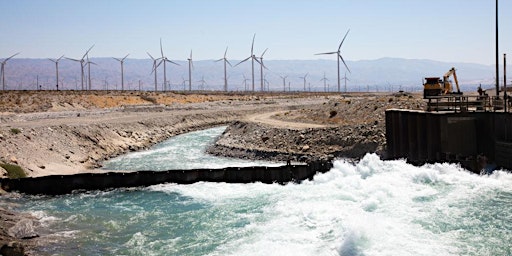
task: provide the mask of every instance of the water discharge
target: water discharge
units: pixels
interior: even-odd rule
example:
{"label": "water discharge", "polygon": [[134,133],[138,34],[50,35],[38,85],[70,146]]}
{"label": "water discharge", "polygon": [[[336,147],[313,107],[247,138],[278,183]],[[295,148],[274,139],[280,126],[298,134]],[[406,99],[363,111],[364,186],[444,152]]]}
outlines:
{"label": "water discharge", "polygon": [[87,255],[384,255],[511,255],[512,223],[512,174],[498,171],[489,176],[480,176],[468,173],[456,165],[439,164],[416,167],[401,161],[383,161],[373,154],[369,154],[356,164],[342,160],[336,161],[331,172],[316,175],[313,180],[299,184],[269,185],[258,183],[249,184],[197,183],[190,185],[164,184],[150,187],[74,194],[54,197],[19,196],[8,199],[22,204],[22,210],[38,214],[45,225],[54,234],[42,236],[65,241],[45,248],[40,254]]}

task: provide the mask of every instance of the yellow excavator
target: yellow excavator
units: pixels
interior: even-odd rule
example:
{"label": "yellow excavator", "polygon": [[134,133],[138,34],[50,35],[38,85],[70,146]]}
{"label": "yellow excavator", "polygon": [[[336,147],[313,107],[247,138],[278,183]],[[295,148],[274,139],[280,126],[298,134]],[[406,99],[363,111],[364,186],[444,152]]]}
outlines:
{"label": "yellow excavator", "polygon": [[[454,66],[449,71],[445,73],[442,80],[438,77],[426,77],[424,85],[424,98],[439,96],[449,95],[453,94],[460,95],[463,93],[460,90],[456,73]],[[453,90],[452,82],[448,79],[453,75],[457,90],[455,93]]]}

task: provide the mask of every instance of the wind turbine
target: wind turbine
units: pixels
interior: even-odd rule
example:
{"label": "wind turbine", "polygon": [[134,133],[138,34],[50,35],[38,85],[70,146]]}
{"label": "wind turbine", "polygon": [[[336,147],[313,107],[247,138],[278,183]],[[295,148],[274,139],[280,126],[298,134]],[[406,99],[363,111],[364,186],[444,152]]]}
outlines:
{"label": "wind turbine", "polygon": [[322,79],[319,80],[324,82],[324,90],[325,92],[327,87],[326,86],[326,81],[328,81],[330,80],[326,78],[325,72],[324,71],[324,75]]}
{"label": "wind turbine", "polygon": [[280,76],[283,80],[283,87],[284,91],[283,89],[284,93],[286,90],[286,78],[289,76]]}
{"label": "wind turbine", "polygon": [[164,91],[167,90],[167,86],[166,71],[166,62],[168,62],[172,63],[176,65],[180,65],[179,64],[174,62],[170,60],[165,56],[163,52],[162,41],[160,37],[160,41],[161,57],[161,62],[163,62],[164,72]]}
{"label": "wind turbine", "polygon": [[246,78],[245,74],[243,74],[243,78],[244,78],[243,82],[244,86],[244,90],[247,91],[247,81],[250,80]]}
{"label": "wind turbine", "polygon": [[84,72],[84,68],[85,58],[88,54],[88,53],[94,46],[93,44],[85,53],[81,59],[74,59],[65,57],[67,58],[65,59],[71,60],[77,62],[79,62],[81,66],[81,89],[84,90],[84,76],[85,76]]}
{"label": "wind turbine", "polygon": [[59,83],[59,79],[58,64],[60,60],[65,56],[63,55],[57,59],[51,59],[49,58],[47,59],[55,63],[56,65],[56,88],[58,91]]}
{"label": "wind turbine", "polygon": [[263,60],[263,56],[266,52],[268,49],[268,48],[263,51],[263,52],[260,57],[260,58],[259,62],[256,57],[256,61],[260,64],[260,75],[261,87],[261,91],[264,91],[264,85],[263,68],[267,69],[266,68],[264,65]]}
{"label": "wind turbine", "polygon": [[19,54],[20,53],[17,53],[5,59],[1,62],[1,67],[0,71],[1,69],[2,79],[2,90],[5,90],[5,66],[8,60],[9,60]]}
{"label": "wind turbine", "polygon": [[124,61],[129,55],[128,53],[125,57],[121,58],[116,58],[114,57],[112,58],[120,62],[121,68],[121,77],[122,91],[124,91],[124,66],[123,68]]}
{"label": "wind turbine", "polygon": [[191,49],[190,56],[187,60],[188,60],[189,72],[189,91],[191,91],[192,85],[192,71],[191,71],[193,67],[192,55],[192,51]]}
{"label": "wind turbine", "polygon": [[264,83],[266,86],[266,91],[270,91],[270,87],[269,89],[270,84],[268,80],[267,81],[266,76],[269,74],[265,74],[264,79],[263,78]]}
{"label": "wind turbine", "polygon": [[332,52],[320,53],[314,55],[322,55],[335,54],[337,55],[337,59],[338,83],[338,92],[340,92],[340,64],[339,60],[341,59],[347,70],[350,72],[350,70],[346,64],[340,52],[341,47],[344,41],[350,30],[351,29],[349,29],[343,38],[340,44],[339,45],[338,49],[336,52]]}
{"label": "wind turbine", "polygon": [[201,82],[201,90],[204,90],[204,86],[206,83],[205,79],[204,81],[204,76],[202,76],[202,79],[197,82]]}
{"label": "wind turbine", "polygon": [[346,71],[345,74],[343,78],[342,78],[344,81],[344,90],[346,94],[347,91],[347,81],[351,81],[346,77]]}
{"label": "wind turbine", "polygon": [[252,90],[254,93],[254,80],[255,82],[254,75],[254,60],[257,60],[253,52],[254,46],[255,34],[254,34],[252,42],[251,51],[251,55],[245,59],[241,61],[237,64],[234,66],[237,66],[242,63],[250,59],[251,59],[252,67]]}
{"label": "wind turbine", "polygon": [[182,75],[182,81],[183,91],[187,90],[186,89],[186,84],[187,80],[184,79]]}
{"label": "wind turbine", "polygon": [[304,80],[304,91],[306,91],[306,79],[309,73],[306,73],[303,77],[298,77],[301,78]]}
{"label": "wind turbine", "polygon": [[153,66],[151,74],[152,73],[154,72],[154,77],[155,93],[157,90],[157,68],[160,64],[161,63],[160,61],[157,65],[157,62],[160,58],[155,59],[148,51],[147,53],[153,61]]}
{"label": "wind turbine", "polygon": [[97,65],[97,64],[89,60],[88,53],[86,57],[87,60],[85,64],[87,65],[88,69],[88,86],[89,90],[92,90],[91,75],[91,68],[90,70],[91,64]]}
{"label": "wind turbine", "polygon": [[228,86],[227,73],[227,67],[226,63],[232,66],[230,62],[227,60],[226,56],[228,48],[227,46],[225,52],[223,59],[222,57],[221,59],[214,61],[216,62],[223,61],[224,63],[224,91],[227,91]]}

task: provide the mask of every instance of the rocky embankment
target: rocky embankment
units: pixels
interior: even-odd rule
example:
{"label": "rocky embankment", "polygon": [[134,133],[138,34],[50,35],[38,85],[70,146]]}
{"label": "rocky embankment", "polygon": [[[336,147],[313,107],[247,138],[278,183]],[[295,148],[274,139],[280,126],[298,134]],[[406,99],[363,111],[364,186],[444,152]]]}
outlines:
{"label": "rocky embankment", "polygon": [[[400,94],[365,97],[351,97],[332,99],[324,104],[307,107],[275,114],[265,121],[238,121],[230,125],[221,137],[208,150],[210,154],[233,157],[255,159],[287,160],[304,161],[321,158],[361,158],[367,153],[376,153],[385,157],[386,142],[385,131],[385,110],[393,108],[420,109],[424,107],[424,102],[420,97],[407,94]],[[303,123],[305,122],[324,126],[319,128],[295,128],[293,123]],[[282,121],[289,122],[289,127],[283,126]],[[275,125],[279,122],[279,126]]]}
{"label": "rocky embankment", "polygon": [[297,129],[276,128],[269,125],[251,122],[247,122],[237,121],[229,126],[223,134],[216,142],[213,146],[208,149],[208,153],[216,155],[250,159],[273,160],[284,161],[288,160],[299,161],[305,161],[335,157],[360,158],[369,152],[384,153],[385,145],[385,135],[382,127],[376,125],[368,126],[362,125],[356,126]]}

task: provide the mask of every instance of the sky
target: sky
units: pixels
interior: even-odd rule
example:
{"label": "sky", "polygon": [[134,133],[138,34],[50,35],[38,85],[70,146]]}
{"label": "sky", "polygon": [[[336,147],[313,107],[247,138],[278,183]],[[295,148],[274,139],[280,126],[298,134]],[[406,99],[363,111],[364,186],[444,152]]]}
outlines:
{"label": "sky", "polygon": [[[0,0],[0,60],[20,51],[19,58],[56,58],[62,55],[72,58],[81,58],[87,49],[94,45],[89,57],[123,57],[130,53],[129,58],[148,58],[146,51],[155,56],[160,55],[159,39],[162,40],[164,53],[170,60],[187,60],[192,49],[194,60],[221,59],[227,46],[227,59],[238,60],[249,57],[252,38],[255,33],[254,53],[258,56],[267,48],[266,60],[295,60],[336,59],[334,55],[314,55],[318,53],[335,51],[346,32],[350,30],[341,48],[342,55],[346,61],[369,60],[387,57],[414,59],[427,59],[450,62],[462,62],[495,65],[495,1],[489,0],[307,0],[265,0],[253,1],[231,0],[148,0],[85,0]],[[500,64],[503,53],[512,53],[512,1],[499,0]]]}

